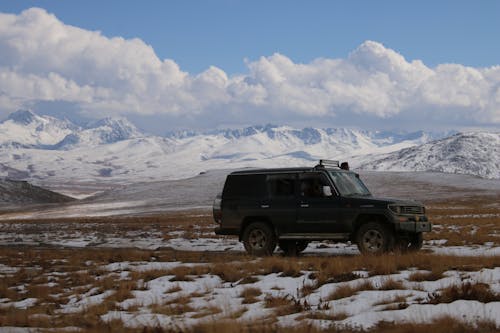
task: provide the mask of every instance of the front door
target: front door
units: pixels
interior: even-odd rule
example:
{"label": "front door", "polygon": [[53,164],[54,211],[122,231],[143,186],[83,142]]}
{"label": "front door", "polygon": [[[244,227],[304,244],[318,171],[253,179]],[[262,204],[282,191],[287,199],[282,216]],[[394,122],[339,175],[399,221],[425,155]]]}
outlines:
{"label": "front door", "polygon": [[[297,219],[298,232],[305,233],[334,233],[341,232],[341,216],[340,197],[335,195],[335,191],[330,182],[324,174],[319,172],[312,172],[299,175],[299,189]],[[326,196],[323,191],[323,186],[330,186],[333,196]]]}

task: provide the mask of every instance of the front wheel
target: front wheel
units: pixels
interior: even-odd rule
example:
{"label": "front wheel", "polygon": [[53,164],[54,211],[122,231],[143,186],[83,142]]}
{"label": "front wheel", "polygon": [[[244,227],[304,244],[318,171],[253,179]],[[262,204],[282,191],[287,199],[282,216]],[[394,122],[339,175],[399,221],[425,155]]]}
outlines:
{"label": "front wheel", "polygon": [[276,237],[271,227],[267,224],[260,222],[255,222],[246,227],[244,231],[242,239],[245,248],[248,253],[252,255],[261,256],[271,255],[273,253],[276,246]]}
{"label": "front wheel", "polygon": [[421,232],[419,233],[415,233],[411,234],[406,238],[398,239],[396,242],[396,249],[402,252],[403,253],[413,252],[417,251],[421,249],[423,245],[423,236]]}
{"label": "front wheel", "polygon": [[356,241],[359,251],[364,254],[372,254],[376,255],[384,253],[389,251],[393,248],[394,244],[394,235],[392,231],[387,227],[381,223],[373,222],[368,222],[370,223],[363,224],[358,230],[356,234]]}

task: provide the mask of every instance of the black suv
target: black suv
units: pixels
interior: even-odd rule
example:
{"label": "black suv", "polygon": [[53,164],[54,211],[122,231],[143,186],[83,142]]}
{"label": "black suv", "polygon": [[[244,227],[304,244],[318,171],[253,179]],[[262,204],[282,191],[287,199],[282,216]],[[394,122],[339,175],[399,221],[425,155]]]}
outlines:
{"label": "black suv", "polygon": [[417,250],[421,248],[423,243],[422,232],[431,231],[431,224],[426,217],[424,206],[416,202],[373,197],[367,188],[356,173],[340,168],[338,161],[320,160],[319,164],[312,168],[296,168],[262,169],[233,172],[227,176],[222,194],[215,199],[213,209],[214,219],[219,226],[214,230],[217,235],[238,235],[248,253],[255,255],[272,255],[277,243],[286,255],[296,255],[305,249],[310,241],[326,240],[355,242],[362,253],[377,254],[397,249],[402,251]]}

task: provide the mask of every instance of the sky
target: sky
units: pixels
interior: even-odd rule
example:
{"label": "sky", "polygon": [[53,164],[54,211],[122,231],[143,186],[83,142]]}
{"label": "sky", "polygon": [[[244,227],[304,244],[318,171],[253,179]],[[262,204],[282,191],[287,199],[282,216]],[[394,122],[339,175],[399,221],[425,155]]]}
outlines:
{"label": "sky", "polygon": [[160,133],[174,129],[232,127],[270,123],[296,126],[353,127],[372,129],[450,129],[473,128],[499,129],[500,125],[500,34],[500,1],[296,1],[27,1],[0,1],[0,118],[20,108],[30,108],[36,112],[78,118],[98,118],[104,116],[125,116],[149,132]]}

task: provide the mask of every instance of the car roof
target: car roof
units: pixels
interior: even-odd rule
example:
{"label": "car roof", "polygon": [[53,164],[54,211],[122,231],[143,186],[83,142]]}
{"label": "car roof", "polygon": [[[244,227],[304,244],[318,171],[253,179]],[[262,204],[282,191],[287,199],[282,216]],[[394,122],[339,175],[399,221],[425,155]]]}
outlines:
{"label": "car roof", "polygon": [[334,169],[319,167],[296,167],[292,168],[265,168],[251,169],[235,171],[229,174],[232,175],[246,175],[259,174],[282,173],[295,173],[308,172],[327,171],[346,172],[350,172],[350,171],[339,169]]}

